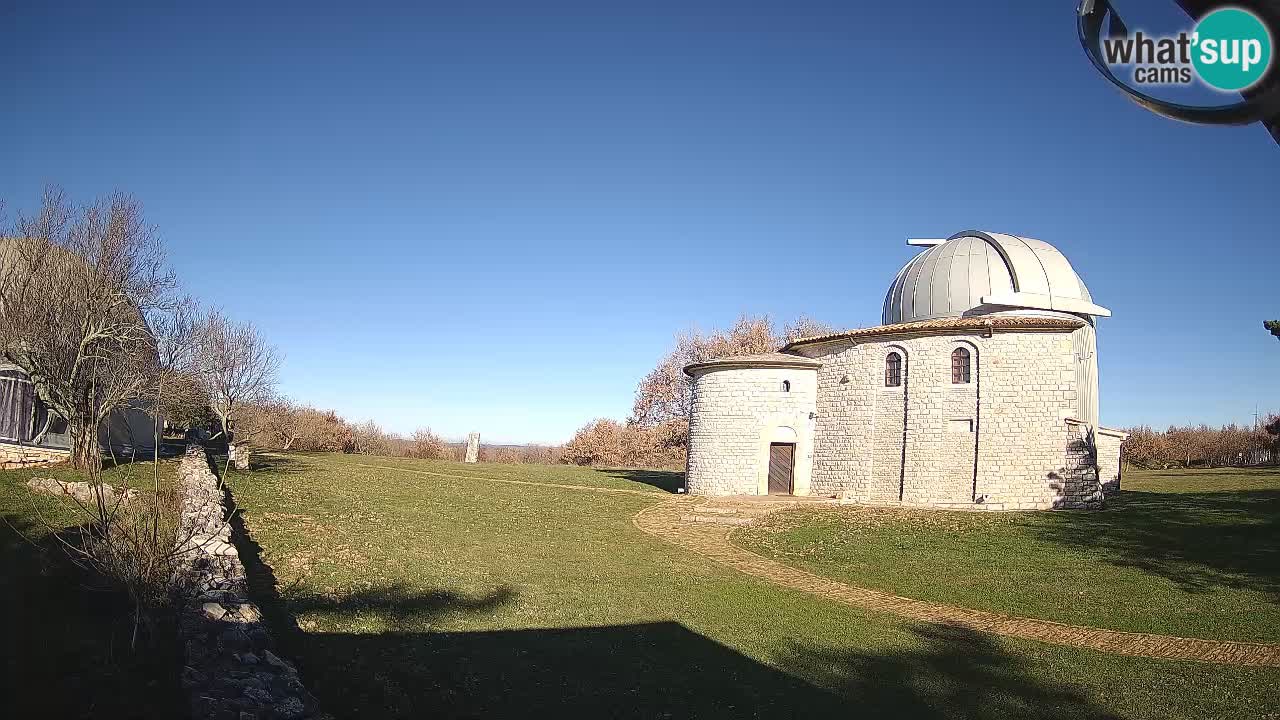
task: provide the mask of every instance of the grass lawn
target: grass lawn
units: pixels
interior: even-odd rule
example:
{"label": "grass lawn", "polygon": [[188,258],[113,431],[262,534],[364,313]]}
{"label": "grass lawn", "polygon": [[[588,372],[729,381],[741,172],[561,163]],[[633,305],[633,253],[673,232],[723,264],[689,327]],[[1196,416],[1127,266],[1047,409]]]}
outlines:
{"label": "grass lawn", "polygon": [[[630,522],[636,512],[668,497],[660,488],[679,484],[676,474],[613,472],[564,467],[478,465],[325,455],[263,457],[267,467],[228,478],[252,538],[242,549],[258,594],[288,653],[299,660],[304,679],[337,717],[779,717],[1107,717],[1192,718],[1262,716],[1280,706],[1280,671],[1137,659],[996,638],[952,627],[915,624],[768,585],[641,533]],[[523,484],[530,482],[639,491],[611,493]]]}
{"label": "grass lawn", "polygon": [[[69,500],[32,494],[23,484],[32,477],[55,477],[66,482],[84,479],[65,466],[0,471],[0,631],[4,645],[3,682],[0,686],[7,718],[171,718],[184,716],[188,704],[178,684],[182,658],[170,623],[161,623],[152,636],[141,639],[137,653],[129,649],[132,624],[131,610],[127,599],[72,564],[54,537],[55,532],[70,531],[88,518]],[[107,469],[103,480],[116,486],[151,487],[152,480],[150,463]],[[175,462],[162,460],[163,484],[174,482]]]}
{"label": "grass lawn", "polygon": [[772,515],[766,522],[734,533],[734,542],[768,557],[846,582],[911,597],[1083,625],[1213,639],[1280,641],[1280,468],[1126,472],[1123,492],[1108,499],[1106,510],[1094,512],[984,514],[844,506],[799,510]]}

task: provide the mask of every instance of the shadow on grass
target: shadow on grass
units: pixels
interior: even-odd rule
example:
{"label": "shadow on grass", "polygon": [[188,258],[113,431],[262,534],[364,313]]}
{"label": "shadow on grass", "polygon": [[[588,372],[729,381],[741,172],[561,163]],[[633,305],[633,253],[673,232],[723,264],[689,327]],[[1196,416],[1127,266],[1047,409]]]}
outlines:
{"label": "shadow on grass", "polygon": [[1202,592],[1220,588],[1253,590],[1273,594],[1273,600],[1280,599],[1280,489],[1203,492],[1157,492],[1125,490],[1108,497],[1105,511],[1056,513],[1032,528],[1049,541],[1077,548],[1094,548],[1100,560],[1121,566],[1132,567],[1167,578],[1187,592]]}
{"label": "shadow on grass", "polygon": [[[486,717],[643,718],[956,717],[1101,718],[1109,716],[1061,683],[1049,684],[1022,669],[1020,660],[970,630],[928,625],[917,630],[921,644],[890,654],[873,654],[823,648],[794,648],[773,667],[673,622],[587,627],[460,632],[431,632],[433,622],[457,614],[484,615],[518,601],[517,592],[505,587],[477,597],[441,590],[419,593],[398,584],[334,598],[286,593],[282,597],[270,567],[261,561],[260,550],[237,516],[232,533],[247,568],[251,588],[288,655],[298,661],[304,680],[330,714],[351,718]],[[342,617],[374,618],[394,630],[368,633],[301,632],[293,618],[315,612]]]}
{"label": "shadow on grass", "polygon": [[307,469],[307,465],[292,457],[281,454],[251,454],[250,459],[250,472],[267,472],[275,474],[293,474],[304,473]]}
{"label": "shadow on grass", "polygon": [[959,717],[979,720],[989,718],[1069,718],[1087,720],[1117,717],[1073,690],[1069,682],[1049,683],[1028,677],[1017,658],[1004,652],[992,638],[969,629],[949,625],[927,624],[911,629],[921,642],[919,648],[890,653],[871,654],[796,646],[779,663],[854,701],[859,716],[921,718]]}
{"label": "shadow on grass", "polygon": [[[156,459],[156,454],[150,449],[133,452],[116,452],[109,449],[103,449],[103,470],[131,465],[150,463]],[[159,456],[161,461],[174,459],[182,455],[186,449],[185,443],[173,442],[161,442]]]}
{"label": "shadow on grass", "polygon": [[[237,477],[252,480],[256,473],[262,473],[263,478],[277,479],[283,481],[285,476],[301,474],[308,470],[308,465],[292,456],[302,453],[292,453],[288,455],[276,453],[250,453],[250,469],[246,471],[240,471],[230,468],[230,474]],[[225,452],[220,454],[210,453],[209,457],[217,474],[221,475],[227,466],[227,457]]]}
{"label": "shadow on grass", "polygon": [[[141,633],[136,651],[130,648],[133,615],[126,595],[110,589],[101,579],[72,563],[49,529],[22,512],[7,508],[0,526],[0,631],[5,647],[0,694],[7,717],[76,718],[183,718],[187,704],[180,688],[181,653],[172,616],[154,617],[150,632]],[[79,531],[73,527],[60,531],[69,538]]]}
{"label": "shadow on grass", "polygon": [[676,493],[678,489],[685,486],[684,472],[672,471],[633,469],[603,469],[599,471],[608,476],[629,481],[650,485],[671,493]]}

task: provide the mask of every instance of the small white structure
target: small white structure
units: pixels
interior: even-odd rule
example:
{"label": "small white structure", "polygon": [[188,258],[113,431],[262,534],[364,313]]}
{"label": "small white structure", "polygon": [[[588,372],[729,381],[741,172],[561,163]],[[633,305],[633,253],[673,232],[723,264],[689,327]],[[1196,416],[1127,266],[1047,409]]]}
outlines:
{"label": "small white structure", "polygon": [[1111,313],[1095,303],[1077,273],[1058,249],[1039,240],[968,230],[945,240],[910,241],[928,248],[898,271],[885,296],[880,326],[794,341],[776,353],[724,358],[685,367],[694,382],[686,483],[690,493],[818,495],[869,503],[894,503],[996,510],[1097,507],[1108,489],[1119,486],[1121,432],[1099,426],[1095,320]]}

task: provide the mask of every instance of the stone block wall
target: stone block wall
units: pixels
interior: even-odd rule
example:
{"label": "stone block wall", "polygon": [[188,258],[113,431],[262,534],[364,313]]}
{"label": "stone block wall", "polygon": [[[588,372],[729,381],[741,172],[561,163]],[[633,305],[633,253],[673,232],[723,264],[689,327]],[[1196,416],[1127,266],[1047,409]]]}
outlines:
{"label": "stone block wall", "polygon": [[985,379],[981,389],[977,497],[992,509],[1046,509],[1062,505],[1052,475],[1062,467],[1066,444],[1066,419],[1077,414],[1076,371],[1071,334],[1067,333],[1037,332],[1033,333],[998,333],[983,345],[982,365]]}
{"label": "stone block wall", "polygon": [[[982,370],[980,354],[974,342],[961,339],[936,337],[925,343],[923,338],[910,342],[912,371],[907,382],[908,407],[906,445],[907,470],[903,479],[903,502],[912,504],[939,505],[951,503],[972,503],[974,495],[975,445],[979,423],[977,402]],[[951,383],[951,353],[961,346],[970,352],[970,383],[957,384]]]}
{"label": "stone block wall", "polygon": [[1062,467],[1051,475],[1050,486],[1054,493],[1050,506],[1060,508],[1100,508],[1104,498],[1098,472],[1096,448],[1090,445],[1087,426],[1083,423],[1069,419],[1065,424],[1064,444],[1065,452]]}
{"label": "stone block wall", "polygon": [[1098,463],[1103,491],[1107,493],[1121,490],[1122,458],[1122,446],[1129,434],[1111,428],[1099,427],[1096,434],[1097,441]]}
{"label": "stone block wall", "polygon": [[[870,439],[872,443],[870,468],[864,489],[860,494],[847,487],[845,495],[862,495],[875,502],[894,502],[900,499],[905,468],[904,463],[905,444],[908,432],[907,389],[910,383],[911,366],[910,357],[904,357],[902,368],[902,385],[898,387],[884,387],[884,370],[882,366],[879,373],[880,384],[870,391],[872,396],[870,421],[871,425]],[[903,351],[895,345],[882,352],[882,363],[890,350]],[[824,453],[819,449],[819,457]]]}
{"label": "stone block wall", "polygon": [[9,469],[68,461],[70,451],[64,450],[35,447],[8,443],[0,443],[0,469]]}
{"label": "stone block wall", "polygon": [[[813,493],[866,502],[894,502],[979,509],[1039,509],[1065,506],[1060,488],[1054,487],[1066,463],[1066,421],[1077,411],[1076,370],[1070,333],[1049,331],[980,333],[959,331],[945,334],[907,334],[835,341],[819,345],[800,346],[796,352],[823,362],[817,376],[817,417],[814,430]],[[969,384],[951,383],[951,351],[962,346],[970,350],[971,375]],[[904,355],[902,388],[885,388],[885,357],[893,350]]]}
{"label": "stone block wall", "polygon": [[178,467],[181,508],[179,536],[184,552],[180,581],[186,600],[178,623],[186,658],[181,680],[191,699],[191,716],[196,720],[299,720],[328,717],[319,712],[317,700],[305,689],[294,666],[275,653],[275,644],[258,607],[249,599],[246,572],[231,537],[232,530],[222,488],[202,447],[192,445]]}
{"label": "stone block wall", "polygon": [[[745,368],[707,368],[694,374],[686,484],[690,493],[709,495],[760,494],[768,491],[761,483],[767,480],[768,447],[770,442],[796,442],[794,480],[796,494],[809,495],[809,480],[813,454],[812,413],[815,408],[817,391],[815,370],[777,367]],[[790,383],[790,391],[783,389],[784,380]]]}

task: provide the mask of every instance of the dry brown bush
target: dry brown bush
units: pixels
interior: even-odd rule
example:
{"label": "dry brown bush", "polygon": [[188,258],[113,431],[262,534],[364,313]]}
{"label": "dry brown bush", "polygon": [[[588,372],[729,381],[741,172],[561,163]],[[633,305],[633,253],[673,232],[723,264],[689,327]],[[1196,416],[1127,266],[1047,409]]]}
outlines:
{"label": "dry brown bush", "polygon": [[685,450],[678,440],[687,434],[687,423],[680,421],[670,421],[647,427],[631,423],[622,423],[609,419],[597,419],[580,429],[571,440],[561,448],[560,458],[562,463],[586,466],[665,469],[684,469]]}
{"label": "dry brown bush", "polygon": [[403,456],[421,459],[442,459],[446,453],[446,446],[442,439],[428,428],[422,428],[415,431],[403,451]]}
{"label": "dry brown bush", "polygon": [[300,405],[286,399],[275,399],[267,402],[244,406],[236,426],[237,436],[261,450],[293,450],[343,452],[353,444],[353,427],[334,412]]}
{"label": "dry brown bush", "polygon": [[352,431],[347,422],[331,410],[320,410],[307,405],[298,410],[298,434],[294,447],[299,450],[337,452],[342,452],[351,441]]}
{"label": "dry brown bush", "polygon": [[376,455],[394,455],[395,438],[381,428],[376,422],[370,420],[365,422],[351,426],[350,438],[344,452],[353,454]]}

